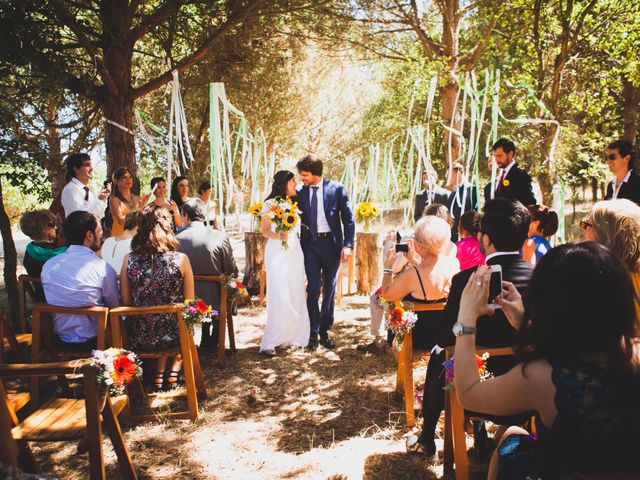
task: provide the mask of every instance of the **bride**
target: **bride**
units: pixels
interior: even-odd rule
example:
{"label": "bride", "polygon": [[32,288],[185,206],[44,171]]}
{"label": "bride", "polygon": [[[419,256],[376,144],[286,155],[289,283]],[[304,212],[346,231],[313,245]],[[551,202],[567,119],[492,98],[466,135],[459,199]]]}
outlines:
{"label": "bride", "polygon": [[[262,212],[261,229],[263,236],[268,239],[265,250],[265,262],[267,277],[267,303],[266,324],[259,352],[273,357],[276,353],[276,347],[298,346],[305,347],[308,343],[310,331],[310,322],[306,302],[304,258],[299,239],[300,222],[289,232],[276,232],[275,227],[266,215],[276,198],[292,198],[296,196],[296,182],[292,171],[281,170],[275,174],[271,192],[263,203]],[[281,241],[288,241],[289,248],[284,250],[281,245]]]}

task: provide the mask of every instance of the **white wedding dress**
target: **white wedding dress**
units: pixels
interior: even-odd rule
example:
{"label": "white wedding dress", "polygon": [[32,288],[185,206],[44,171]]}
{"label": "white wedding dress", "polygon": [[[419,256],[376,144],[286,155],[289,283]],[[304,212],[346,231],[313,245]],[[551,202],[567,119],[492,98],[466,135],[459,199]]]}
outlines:
{"label": "white wedding dress", "polygon": [[[279,347],[296,346],[303,347],[308,344],[310,333],[310,322],[306,302],[304,258],[299,239],[300,229],[300,222],[289,232],[288,239],[289,249],[283,250],[279,239],[268,239],[265,249],[265,265],[267,276],[267,301],[266,324],[260,347],[261,352]],[[263,207],[262,214],[266,213],[270,205],[268,200]],[[273,232],[276,226],[272,225]]]}

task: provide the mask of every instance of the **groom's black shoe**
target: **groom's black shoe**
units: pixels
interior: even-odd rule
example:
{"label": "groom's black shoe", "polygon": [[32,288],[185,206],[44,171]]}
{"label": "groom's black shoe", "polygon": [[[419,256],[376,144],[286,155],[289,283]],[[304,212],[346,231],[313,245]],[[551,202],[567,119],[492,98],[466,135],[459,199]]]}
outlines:
{"label": "groom's black shoe", "polygon": [[311,351],[315,351],[318,347],[318,341],[317,337],[311,337],[310,336],[308,345],[306,346],[306,350]]}
{"label": "groom's black shoe", "polygon": [[336,348],[336,344],[335,343],[328,334],[326,334],[320,336],[320,344],[324,347],[328,349],[332,349]]}

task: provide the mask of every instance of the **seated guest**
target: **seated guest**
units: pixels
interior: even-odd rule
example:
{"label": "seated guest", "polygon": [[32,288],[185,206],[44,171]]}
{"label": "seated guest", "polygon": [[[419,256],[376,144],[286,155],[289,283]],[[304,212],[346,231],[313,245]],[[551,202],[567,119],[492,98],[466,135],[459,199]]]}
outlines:
{"label": "seated guest", "polygon": [[[183,224],[187,227],[177,235],[181,252],[187,255],[191,263],[194,275],[225,275],[236,276],[238,272],[228,235],[224,232],[206,226],[204,222],[206,213],[206,204],[198,198],[187,200],[183,208],[184,212]],[[210,282],[195,282],[195,294],[214,309],[219,311],[220,303],[220,285]],[[212,333],[212,324],[202,324],[202,336],[200,346],[207,348],[216,348],[217,335]]]}
{"label": "seated guest", "polygon": [[216,206],[215,202],[211,200],[212,191],[212,187],[210,181],[203,181],[199,186],[197,191],[199,199],[206,205],[205,225],[213,226],[213,228],[220,229],[216,213]]}
{"label": "seated guest", "polygon": [[[66,251],[48,260],[43,266],[41,277],[47,304],[66,307],[78,307],[101,306],[116,307],[119,303],[116,274],[112,267],[95,254],[101,244],[101,227],[94,214],[84,211],[75,211],[65,218],[63,226],[65,236],[70,245]],[[97,322],[95,318],[80,315],[54,314],[54,330],[64,347],[77,350],[89,350],[96,347]]]}
{"label": "seated guest", "polygon": [[[40,277],[44,263],[51,258],[67,250],[66,246],[56,247],[57,227],[56,219],[55,215],[47,210],[36,210],[38,211],[27,212],[21,216],[20,223],[21,231],[33,240],[26,247],[23,263],[28,275],[32,277]],[[41,285],[35,284],[35,293],[36,301],[41,302],[45,302],[45,297]]]}
{"label": "seated guest", "polygon": [[175,227],[182,227],[182,217],[179,208],[175,201],[171,199],[167,200],[168,189],[166,181],[164,177],[155,177],[151,179],[150,184],[154,198],[152,202],[154,205],[165,208],[171,213],[172,219]]}
{"label": "seated guest", "polygon": [[[149,205],[142,213],[137,233],[131,244],[132,252],[126,255],[123,262],[121,274],[121,293],[123,304],[141,307],[179,303],[194,298],[194,285],[191,265],[187,256],[177,251],[179,245],[173,230],[170,213],[163,207]],[[176,316],[172,314],[155,314],[128,318],[126,324],[130,346],[133,351],[155,351],[177,346],[180,342],[179,329]],[[157,362],[155,385],[157,389],[163,389],[165,368],[168,357],[163,355]],[[173,386],[177,384],[182,363],[180,359],[175,358],[167,380],[167,386]]]}
{"label": "seated guest", "polygon": [[525,242],[522,249],[522,255],[524,260],[534,265],[552,248],[547,239],[555,234],[558,228],[558,217],[556,213],[548,207],[543,205],[530,205],[528,208],[531,216],[531,220],[528,238]]}
{"label": "seated guest", "polygon": [[[428,216],[434,216],[440,218],[444,220],[453,228],[454,220],[447,206],[438,203],[434,203],[426,207],[423,212],[423,217]],[[447,256],[455,257],[457,252],[457,248],[454,242],[450,241],[447,245],[443,254]]]}
{"label": "seated guest", "polygon": [[[425,216],[415,224],[414,239],[408,240],[409,252],[406,256],[395,252],[395,248],[389,250],[384,262],[384,272],[381,290],[382,297],[389,301],[403,300],[419,303],[434,303],[446,301],[453,276],[459,271],[459,263],[455,257],[444,256],[443,252],[450,241],[451,227],[443,220],[434,216]],[[416,349],[431,350],[436,343],[432,325],[442,316],[441,310],[432,312],[418,312],[418,320],[413,330],[413,344]],[[399,273],[408,260],[416,266]],[[398,274],[392,279],[393,273]]]}
{"label": "seated guest", "polygon": [[477,237],[480,228],[479,225],[481,215],[477,212],[473,211],[468,211],[463,214],[458,225],[458,229],[460,240],[456,243],[457,251],[456,255],[460,263],[460,271],[465,269],[484,264],[485,260],[485,256],[481,252]]}
{"label": "seated guest", "polygon": [[140,210],[135,209],[127,212],[124,221],[124,232],[117,236],[113,236],[106,239],[103,243],[98,255],[110,264],[118,274],[121,272],[124,258],[131,250],[131,243],[133,238],[137,232],[141,214]]}
{"label": "seated guest", "polygon": [[[486,257],[487,265],[501,265],[503,280],[513,283],[521,292],[525,292],[534,267],[520,258],[519,251],[528,234],[530,219],[529,211],[518,201],[505,198],[496,198],[485,203],[483,216],[480,221],[480,232],[478,236],[481,251]],[[407,439],[407,451],[424,453],[433,459],[437,459],[434,439],[436,427],[441,413],[444,408],[444,370],[445,350],[437,347],[432,353],[428,366],[425,384],[425,399],[423,405],[423,428],[420,437],[412,436]],[[505,347],[514,345],[516,331],[500,309],[489,315],[484,315],[478,320],[477,344],[486,347]],[[446,307],[440,327],[436,329],[437,344],[441,347],[453,345],[455,340],[452,330],[458,316],[462,292],[475,268],[470,268],[461,272],[453,277]],[[490,358],[487,366],[496,376],[505,373],[514,365],[510,358]]]}
{"label": "seated guest", "polygon": [[[594,204],[590,214],[585,221],[581,222],[584,233],[585,239],[597,242],[605,246],[615,255],[622,260],[630,273],[636,294],[640,297],[640,206],[627,199],[618,199],[601,201]],[[640,319],[640,304],[636,301],[636,307]]]}
{"label": "seated guest", "polygon": [[455,340],[455,388],[462,407],[495,415],[508,415],[536,411],[537,436],[531,436],[522,428],[513,427],[507,430],[491,461],[488,479],[552,478],[593,473],[636,473],[623,478],[639,478],[640,464],[637,460],[637,436],[640,431],[640,373],[634,335],[638,321],[633,307],[634,292],[624,265],[616,255],[594,241],[574,245],[567,244],[556,247],[541,259],[532,276],[524,306],[516,289],[508,284],[509,296],[500,303],[520,330],[515,347],[519,364],[506,374],[480,382],[475,356],[475,330],[480,328],[479,319],[492,313],[486,303],[489,287],[489,267],[481,267],[469,278],[461,299],[457,322],[467,330]]}

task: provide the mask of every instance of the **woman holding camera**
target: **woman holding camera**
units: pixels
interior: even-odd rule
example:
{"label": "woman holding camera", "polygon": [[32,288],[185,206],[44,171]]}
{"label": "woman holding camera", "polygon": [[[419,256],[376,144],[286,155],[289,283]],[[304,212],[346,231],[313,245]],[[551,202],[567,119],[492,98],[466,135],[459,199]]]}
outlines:
{"label": "woman holding camera", "polygon": [[[444,252],[450,243],[451,231],[449,224],[440,218],[433,216],[425,216],[415,224],[414,238],[407,241],[408,254],[396,253],[395,249],[389,250],[384,263],[384,272],[380,296],[389,301],[397,301],[402,300],[419,303],[434,303],[445,302],[448,295],[452,277],[459,271],[459,263],[455,256],[446,256]],[[431,324],[442,316],[442,311],[418,312],[418,320],[413,330],[413,347],[422,350],[431,350],[436,342]],[[407,263],[413,265],[405,268]]]}

